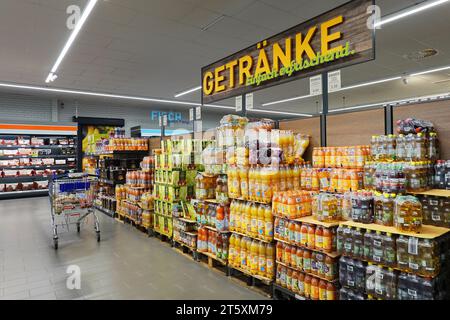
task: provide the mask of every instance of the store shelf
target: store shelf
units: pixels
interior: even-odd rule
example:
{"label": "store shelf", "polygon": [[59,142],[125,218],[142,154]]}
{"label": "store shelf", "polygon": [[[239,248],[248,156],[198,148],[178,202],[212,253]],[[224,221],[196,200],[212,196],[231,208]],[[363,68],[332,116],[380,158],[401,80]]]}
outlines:
{"label": "store shelf", "polygon": [[228,262],[222,259],[216,258],[218,257],[214,254],[207,252],[203,252],[197,251],[201,254],[211,258],[212,259],[219,262],[223,265],[225,266],[229,263]]}
{"label": "store shelf", "polygon": [[428,225],[423,225],[421,229],[420,233],[406,232],[401,231],[393,227],[384,226],[376,224],[366,224],[350,221],[342,222],[341,221],[341,225],[350,227],[359,228],[367,230],[378,231],[385,233],[388,233],[413,237],[424,239],[433,239],[438,238],[450,232],[450,229],[439,227],[432,226]]}
{"label": "store shelf", "polygon": [[72,158],[76,158],[76,155],[41,155],[37,156],[25,155],[1,155],[0,158],[0,160],[20,159],[33,159],[50,158],[59,159]]}
{"label": "store shelf", "polygon": [[[179,245],[189,249],[190,250],[194,252],[198,250],[197,249],[186,244],[180,240],[173,238],[173,241],[179,244]],[[187,233],[186,231],[185,233]]]}
{"label": "store shelf", "polygon": [[125,150],[121,151],[115,151],[99,153],[87,154],[89,156],[99,157],[102,156],[119,155],[136,154],[149,154],[149,151],[147,150]]}
{"label": "store shelf", "polygon": [[173,216],[171,215],[167,215],[155,212],[152,213],[159,216],[167,217],[165,218],[173,219]]}
{"label": "store shelf", "polygon": [[241,198],[237,198],[229,197],[230,200],[235,200],[248,202],[260,204],[267,205],[271,205],[271,202],[264,202],[252,200],[248,200]]}
{"label": "store shelf", "polygon": [[40,190],[32,190],[22,191],[4,192],[0,192],[0,199],[3,198],[7,198],[11,197],[12,198],[26,196],[41,196],[48,195],[49,191],[48,189],[42,189]]}
{"label": "store shelf", "polygon": [[303,249],[320,253],[324,254],[332,258],[337,258],[341,255],[336,252],[326,252],[320,249],[317,249],[303,246],[293,243],[289,243],[291,242],[287,241],[277,238],[273,239],[276,241],[277,241],[293,246]]}
{"label": "store shelf", "polygon": [[99,181],[99,182],[104,184],[113,185],[113,186],[117,184],[122,184],[121,182],[117,182],[112,180],[104,179],[100,178]]}
{"label": "store shelf", "polygon": [[38,149],[43,148],[43,149],[48,148],[67,148],[71,147],[72,148],[76,147],[76,145],[0,145],[0,149],[9,149],[28,148],[34,148]]}
{"label": "store shelf", "polygon": [[259,241],[270,244],[273,243],[273,240],[270,241],[256,237],[248,235],[248,234],[241,233],[236,231],[231,231],[231,233],[239,235],[243,237],[245,237],[257,240],[258,241]]}
{"label": "store shelf", "polygon": [[13,169],[34,169],[38,170],[43,169],[51,169],[58,170],[58,169],[62,170],[67,169],[71,169],[76,168],[76,165],[31,165],[29,166],[0,166],[0,169],[4,169],[8,170]]}
{"label": "store shelf", "polygon": [[179,220],[187,223],[196,224],[197,222],[198,221],[192,220],[191,220],[181,217],[173,217]]}
{"label": "store shelf", "polygon": [[434,196],[439,197],[450,197],[450,190],[438,189],[434,189],[432,190],[431,190],[423,192],[411,192],[411,194],[418,195]]}
{"label": "store shelf", "polygon": [[335,282],[339,281],[339,278],[333,279],[334,280],[329,280],[323,277],[317,275],[310,272],[306,272],[302,270],[288,265],[280,261],[276,260],[276,264],[278,264],[295,271],[303,273],[319,279],[323,280],[327,282]]}
{"label": "store shelf", "polygon": [[0,184],[9,183],[29,182],[42,181],[48,181],[49,177],[48,176],[44,176],[40,175],[38,176],[16,176],[0,178]]}
{"label": "store shelf", "polygon": [[220,233],[230,233],[230,231],[219,231],[217,228],[209,226],[203,225],[200,224],[201,227],[204,228],[205,228],[212,231]]}
{"label": "store shelf", "polygon": [[302,223],[317,225],[327,228],[339,227],[337,226],[339,226],[341,222],[330,222],[332,223],[322,222],[317,220],[312,216],[306,216],[308,217],[304,217],[296,219],[290,219],[286,218],[286,219]]}

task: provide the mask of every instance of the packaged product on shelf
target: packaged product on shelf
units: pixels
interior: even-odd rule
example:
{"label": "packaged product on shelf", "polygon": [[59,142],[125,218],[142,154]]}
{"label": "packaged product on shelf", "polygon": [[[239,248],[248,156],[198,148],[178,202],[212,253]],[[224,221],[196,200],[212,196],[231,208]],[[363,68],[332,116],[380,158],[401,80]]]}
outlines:
{"label": "packaged product on shelf", "polygon": [[354,260],[350,258],[344,256],[340,258],[339,265],[339,279],[342,286],[359,292],[364,294],[366,285],[365,281],[366,273],[366,264],[359,260]]}
{"label": "packaged product on shelf", "polygon": [[280,192],[274,194],[272,203],[273,207],[273,212],[277,215],[288,218],[293,219],[312,215],[312,197],[310,192],[306,191],[288,191],[286,192]]}
{"label": "packaged product on shelf", "polygon": [[211,176],[204,173],[199,172],[197,175],[196,180],[196,190],[195,188],[196,195],[196,199],[203,200],[211,199],[215,199],[216,183],[217,177],[215,176]]}
{"label": "packaged product on shelf", "polygon": [[398,196],[395,201],[394,222],[394,226],[398,229],[402,231],[411,232],[418,232],[421,230],[423,217],[422,206],[420,202],[417,197],[411,196]]}
{"label": "packaged product on shelf", "polygon": [[361,191],[352,193],[351,198],[352,203],[351,218],[353,221],[362,223],[369,224],[374,222],[374,197],[371,191]]}
{"label": "packaged product on shelf", "polygon": [[[421,239],[410,237],[401,236],[396,240],[397,250],[398,269],[426,277],[434,277],[440,272],[441,262],[441,250],[439,242],[427,239]],[[448,254],[443,253],[445,259]]]}
{"label": "packaged product on shelf", "polygon": [[229,202],[228,193],[228,180],[227,175],[219,175],[216,181],[216,187],[215,198],[219,203],[226,204]]}
{"label": "packaged product on shelf", "polygon": [[450,199],[445,197],[420,196],[420,200],[422,204],[423,212],[423,224],[436,226],[441,227],[450,228]]}
{"label": "packaged product on shelf", "polygon": [[339,221],[342,219],[340,210],[338,210],[338,203],[339,203],[338,199],[335,195],[326,193],[321,193],[314,196],[312,203],[312,213],[314,218],[319,221],[326,222],[334,222]]}
{"label": "packaged product on shelf", "polygon": [[403,134],[414,134],[422,132],[424,133],[431,132],[435,132],[434,126],[432,122],[423,120],[420,120],[412,118],[410,118],[403,120],[399,120],[396,122],[397,126],[397,132]]}
{"label": "packaged product on shelf", "polygon": [[364,168],[365,162],[369,159],[370,153],[370,146],[350,146],[348,147],[336,147],[314,148],[313,153],[313,164],[314,168],[339,168],[356,169],[360,169]]}
{"label": "packaged product on shelf", "polygon": [[374,265],[373,266],[370,262],[366,269],[366,292],[369,296],[369,298],[372,297],[385,300],[395,300],[397,295],[397,275],[393,269],[389,268],[389,269]]}
{"label": "packaged product on shelf", "polygon": [[366,300],[366,298],[364,294],[360,292],[344,287],[339,290],[339,300],[344,300],[359,301]]}
{"label": "packaged product on shelf", "polygon": [[448,275],[439,276],[436,278],[427,278],[418,276],[413,274],[405,273],[401,273],[398,277],[397,296],[398,300],[448,300],[449,296],[447,287],[449,279]]}
{"label": "packaged product on shelf", "polygon": [[435,172],[433,180],[433,184],[434,188],[439,189],[445,189],[450,190],[450,160],[444,161],[446,160],[438,160],[435,165],[434,168],[434,172]]}

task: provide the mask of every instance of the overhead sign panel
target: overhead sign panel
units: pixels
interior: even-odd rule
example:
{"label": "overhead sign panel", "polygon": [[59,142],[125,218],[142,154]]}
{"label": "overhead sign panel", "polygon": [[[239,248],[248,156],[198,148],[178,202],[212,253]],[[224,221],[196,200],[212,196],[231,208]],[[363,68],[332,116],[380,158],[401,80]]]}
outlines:
{"label": "overhead sign panel", "polygon": [[203,68],[202,73],[202,99],[204,104],[210,103],[302,78],[309,77],[321,73],[372,60],[375,58],[374,42],[375,36],[375,30],[367,27],[371,12],[368,7],[374,4],[374,0],[354,0],[283,32],[259,43]]}

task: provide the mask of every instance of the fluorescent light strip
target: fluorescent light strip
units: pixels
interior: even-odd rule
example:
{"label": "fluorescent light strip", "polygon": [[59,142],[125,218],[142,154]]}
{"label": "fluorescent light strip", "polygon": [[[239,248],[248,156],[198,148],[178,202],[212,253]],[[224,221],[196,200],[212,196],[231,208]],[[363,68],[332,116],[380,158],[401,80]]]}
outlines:
{"label": "fluorescent light strip", "polygon": [[309,117],[313,117],[313,115],[309,114],[294,113],[288,112],[277,111],[269,110],[254,109],[250,110],[247,110],[247,112],[252,113],[259,113],[276,114],[293,116]]}
{"label": "fluorescent light strip", "polygon": [[[27,85],[16,84],[6,83],[0,83],[0,87],[14,88],[19,89],[23,89],[37,91],[51,92],[91,96],[111,98],[119,99],[132,100],[154,102],[158,103],[171,104],[183,105],[190,106],[201,106],[201,104],[192,102],[180,101],[163,99],[140,97],[134,96],[120,95],[105,93],[94,92],[75,90],[56,88],[43,87]],[[216,105],[206,104],[205,107],[226,109],[230,109],[234,110],[235,108],[230,106]]]}
{"label": "fluorescent light strip", "polygon": [[425,71],[416,73],[409,75],[412,77],[428,74],[437,72],[442,71],[449,70],[450,68],[450,66],[445,66],[447,67],[443,67],[435,69]]}
{"label": "fluorescent light strip", "polygon": [[177,94],[174,97],[176,98],[186,95],[193,92],[198,91],[202,89],[202,86],[198,86],[200,87],[196,87],[185,91]]}
{"label": "fluorescent light strip", "polygon": [[340,88],[342,89],[336,90],[336,92],[348,90],[362,87],[369,86],[392,81],[399,80],[403,77],[399,76],[397,77],[395,77],[369,82],[353,85],[345,87]]}
{"label": "fluorescent light strip", "polygon": [[281,100],[272,102],[270,102],[262,104],[263,108],[264,107],[272,105],[284,103],[288,102],[295,101],[312,97],[314,97],[314,95],[307,95],[303,96],[299,96],[291,98]]}
{"label": "fluorescent light strip", "polygon": [[390,15],[386,17],[380,21],[376,23],[375,22],[375,27],[378,27],[409,16],[426,10],[437,6],[448,2],[450,0],[440,0],[436,1],[428,1],[424,3],[417,5],[413,7],[392,15]]}
{"label": "fluorescent light strip", "polygon": [[336,112],[352,110],[362,109],[380,106],[395,105],[397,105],[416,102],[422,102],[430,100],[434,100],[448,98],[450,97],[450,93],[444,93],[440,94],[432,95],[418,97],[414,97],[398,100],[369,104],[351,107],[345,108],[334,109],[329,111],[329,113],[336,113]]}
{"label": "fluorescent light strip", "polygon": [[96,4],[98,0],[90,0],[85,9],[80,19],[73,30],[68,40],[63,48],[52,69],[49,75],[46,80],[47,83],[51,81],[53,77],[60,65],[79,33]]}

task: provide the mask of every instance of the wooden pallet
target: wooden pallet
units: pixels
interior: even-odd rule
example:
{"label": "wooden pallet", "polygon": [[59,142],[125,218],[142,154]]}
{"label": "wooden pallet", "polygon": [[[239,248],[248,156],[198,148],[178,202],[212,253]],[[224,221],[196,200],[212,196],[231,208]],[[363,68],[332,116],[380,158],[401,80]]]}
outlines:
{"label": "wooden pallet", "polygon": [[152,229],[152,235],[157,238],[163,242],[167,242],[171,244],[172,247],[173,245],[172,237],[167,235],[167,234],[162,233],[159,231],[155,229]]}
{"label": "wooden pallet", "polygon": [[172,241],[173,243],[173,247],[178,250],[176,251],[181,251],[181,253],[187,256],[190,256],[192,259],[197,260],[197,252],[196,248],[191,247],[181,242],[174,239]]}
{"label": "wooden pallet", "polygon": [[274,281],[271,279],[257,275],[253,275],[246,270],[241,268],[229,265],[228,268],[228,275],[234,279],[242,284],[243,283],[250,287],[259,293],[264,295],[268,297],[272,297],[273,291],[272,285]]}
{"label": "wooden pallet", "polygon": [[227,276],[228,274],[228,270],[227,265],[228,265],[227,261],[220,259],[217,258],[215,254],[213,254],[206,252],[198,252],[197,250],[197,255],[196,259],[197,261],[206,263],[210,269],[218,270],[225,273]]}

